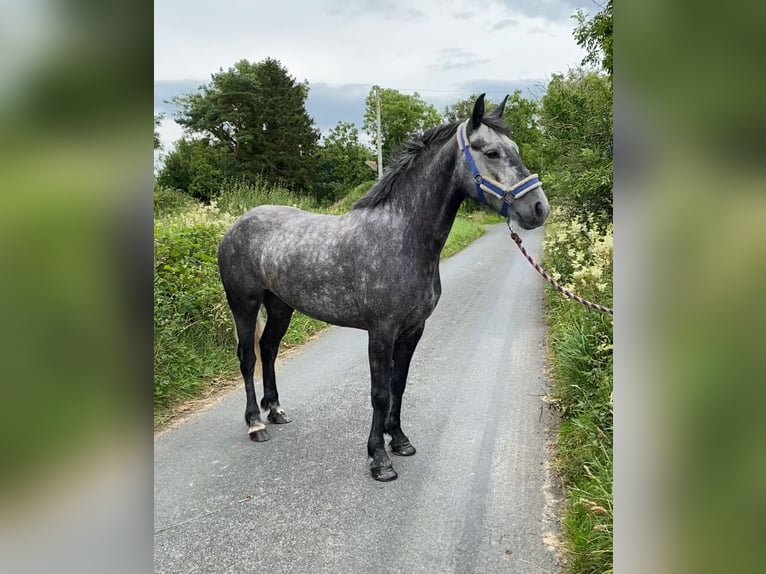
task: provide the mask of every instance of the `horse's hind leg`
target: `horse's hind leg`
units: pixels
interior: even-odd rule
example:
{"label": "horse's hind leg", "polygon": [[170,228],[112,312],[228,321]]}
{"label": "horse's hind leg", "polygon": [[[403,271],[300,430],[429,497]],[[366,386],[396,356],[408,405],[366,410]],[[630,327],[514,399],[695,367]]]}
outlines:
{"label": "horse's hind leg", "polygon": [[420,325],[414,329],[401,335],[397,340],[394,347],[392,383],[391,388],[391,402],[385,425],[385,432],[391,436],[390,446],[393,454],[404,456],[410,456],[415,454],[416,450],[401,428],[400,416],[402,399],[406,384],[410,364],[412,356],[424,330],[424,325]]}
{"label": "horse's hind leg", "polygon": [[290,423],[290,419],[279,403],[275,374],[275,362],[279,349],[279,345],[287,330],[294,309],[267,290],[264,297],[264,304],[268,316],[265,328],[260,340],[260,347],[262,364],[264,395],[261,401],[261,409],[269,409],[268,420],[273,423],[278,424]]}
{"label": "horse's hind leg", "polygon": [[251,299],[242,304],[230,304],[234,318],[237,332],[238,344],[237,354],[239,359],[241,372],[244,380],[247,402],[245,414],[245,421],[248,426],[248,433],[252,441],[263,442],[270,438],[265,426],[261,420],[253,380],[256,358],[255,354],[256,326],[258,311],[260,307],[260,300]]}

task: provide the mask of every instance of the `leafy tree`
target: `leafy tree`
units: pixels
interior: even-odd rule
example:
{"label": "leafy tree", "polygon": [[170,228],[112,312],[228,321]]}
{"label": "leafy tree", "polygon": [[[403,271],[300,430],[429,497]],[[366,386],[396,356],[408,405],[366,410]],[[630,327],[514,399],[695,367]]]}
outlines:
{"label": "leafy tree", "polygon": [[573,17],[578,23],[574,32],[574,36],[578,44],[588,52],[583,61],[581,65],[590,64],[601,67],[607,72],[611,79],[613,72],[613,23],[612,10],[613,4],[612,0],[608,0],[606,6],[589,21],[581,9]]}
{"label": "leafy tree", "polygon": [[554,75],[542,100],[540,121],[543,129],[546,192],[560,204],[571,210],[589,212],[604,220],[611,220],[612,199],[613,137],[611,80],[603,74],[578,68],[569,71],[566,75],[558,74]]}
{"label": "leafy tree", "polygon": [[159,134],[157,130],[159,127],[163,118],[164,118],[164,114],[154,114],[154,150],[162,149],[162,146]]}
{"label": "leafy tree", "polygon": [[[516,90],[507,100],[503,116],[510,129],[511,137],[519,146],[521,156],[525,164],[531,172],[541,172],[542,164],[542,135],[539,124],[539,103],[534,100],[528,100],[521,96],[521,90]],[[446,121],[461,121],[469,118],[478,94],[474,94],[445,108],[444,116]],[[498,106],[498,102],[485,98],[485,112],[488,113]]]}
{"label": "leafy tree", "polygon": [[365,162],[374,160],[375,156],[371,150],[360,142],[358,129],[353,123],[339,122],[327,135],[322,144],[317,150],[317,170],[319,178],[316,195],[318,200],[325,200],[334,201],[354,187],[374,177],[374,173]]}
{"label": "leafy tree", "polygon": [[220,145],[214,145],[206,140],[181,138],[175,144],[175,149],[166,156],[163,166],[157,175],[156,182],[159,186],[182,191],[193,197],[203,201],[208,201],[218,195],[222,181],[234,172],[234,161],[227,149]]}
{"label": "leafy tree", "polygon": [[[428,129],[441,123],[442,119],[437,109],[423,100],[416,91],[413,95],[406,95],[392,89],[380,89],[381,111],[381,126],[383,134],[382,151],[384,158],[389,158],[392,152],[412,136],[421,134]],[[366,133],[375,141],[377,132],[376,125],[376,86],[374,86],[367,97],[363,128]]]}
{"label": "leafy tree", "polygon": [[608,0],[602,10],[588,21],[581,10],[573,17],[578,23],[573,33],[577,43],[588,52],[581,65],[591,64],[602,68],[606,73],[578,68],[563,74],[554,75],[542,100],[541,119],[544,135],[544,152],[546,189],[557,202],[571,211],[584,211],[595,216],[602,222],[612,221],[613,156],[612,74],[613,70],[612,41],[612,0]]}
{"label": "leafy tree", "polygon": [[280,181],[294,190],[306,192],[312,189],[314,153],[319,134],[305,108],[305,103],[309,88],[307,82],[298,83],[277,60],[268,58],[257,64],[242,60],[226,71],[221,70],[211,76],[212,82],[197,92],[172,99],[183,109],[176,121],[192,133],[202,134],[229,151],[235,162],[237,175],[251,179],[260,174],[273,183]]}

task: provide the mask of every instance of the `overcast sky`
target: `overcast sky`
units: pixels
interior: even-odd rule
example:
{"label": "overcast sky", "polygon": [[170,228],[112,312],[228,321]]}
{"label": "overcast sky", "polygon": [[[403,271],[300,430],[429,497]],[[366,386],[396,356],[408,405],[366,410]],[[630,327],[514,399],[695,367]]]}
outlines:
{"label": "overcast sky", "polygon": [[365,98],[374,84],[408,93],[415,91],[443,112],[445,106],[474,92],[487,92],[489,98],[497,100],[518,88],[528,97],[540,97],[550,76],[579,64],[584,55],[571,36],[575,23],[570,17],[579,7],[593,15],[601,9],[593,0],[269,0],[218,0],[208,3],[179,0],[155,0],[155,113],[164,112],[166,117],[160,132],[166,150],[183,132],[172,120],[174,108],[162,102],[176,95],[191,92],[210,81],[210,75],[244,58],[254,63],[268,57],[277,58],[298,81],[308,80],[310,87],[307,110],[324,133],[341,121],[355,122],[361,129]]}

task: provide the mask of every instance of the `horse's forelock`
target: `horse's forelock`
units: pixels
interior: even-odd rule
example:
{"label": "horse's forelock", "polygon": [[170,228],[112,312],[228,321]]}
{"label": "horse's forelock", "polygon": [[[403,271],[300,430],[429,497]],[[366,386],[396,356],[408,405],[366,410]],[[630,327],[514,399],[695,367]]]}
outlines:
{"label": "horse's forelock", "polygon": [[497,132],[510,138],[510,131],[509,127],[506,123],[502,118],[498,118],[494,116],[485,116],[483,119],[483,123],[492,130]]}

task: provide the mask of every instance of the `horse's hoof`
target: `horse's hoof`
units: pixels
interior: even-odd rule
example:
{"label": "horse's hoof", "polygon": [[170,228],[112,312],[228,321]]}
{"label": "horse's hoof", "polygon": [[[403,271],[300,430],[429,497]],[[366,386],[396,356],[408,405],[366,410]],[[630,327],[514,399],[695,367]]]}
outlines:
{"label": "horse's hoof", "polygon": [[393,454],[400,456],[411,456],[415,454],[416,450],[414,446],[411,443],[407,442],[406,443],[396,444],[390,444],[391,450]]}
{"label": "horse's hoof", "polygon": [[270,422],[274,424],[286,424],[291,422],[291,420],[284,411],[279,412],[277,411],[270,411],[267,417]]}
{"label": "horse's hoof", "polygon": [[378,481],[385,482],[396,480],[398,476],[396,472],[392,466],[386,466],[384,467],[379,467],[371,468],[370,470],[372,478]]}
{"label": "horse's hoof", "polygon": [[266,429],[257,429],[255,430],[250,430],[249,435],[250,439],[255,442],[264,442],[270,440],[270,435]]}

